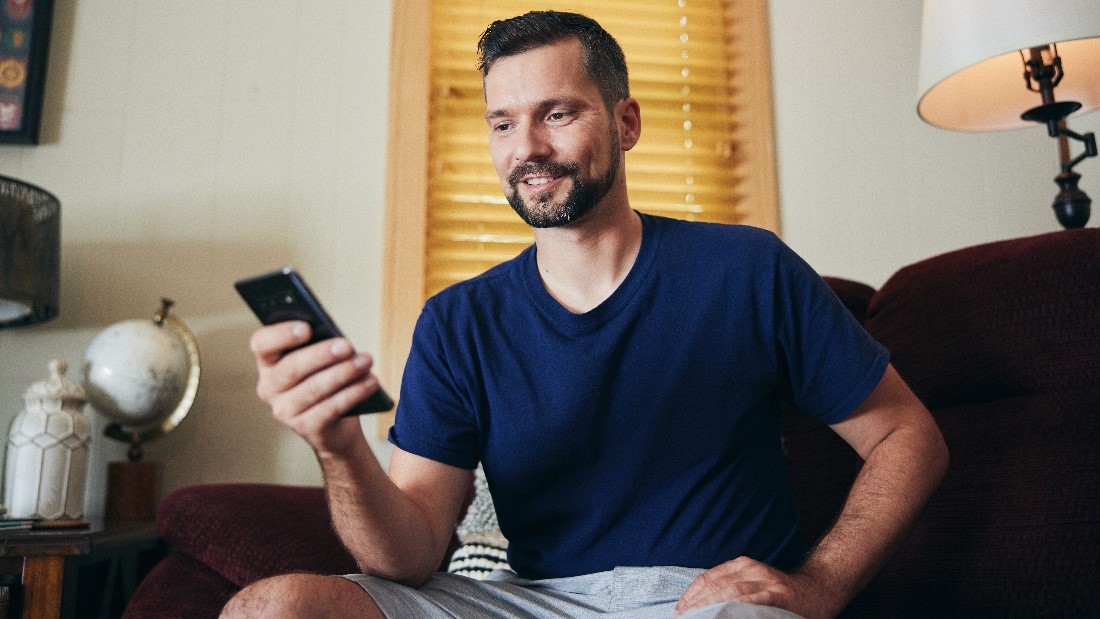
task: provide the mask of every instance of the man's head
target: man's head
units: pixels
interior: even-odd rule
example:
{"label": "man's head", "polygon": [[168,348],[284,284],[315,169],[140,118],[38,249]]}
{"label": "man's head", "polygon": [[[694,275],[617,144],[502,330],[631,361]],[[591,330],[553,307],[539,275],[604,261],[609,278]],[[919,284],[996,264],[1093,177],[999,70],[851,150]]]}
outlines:
{"label": "man's head", "polygon": [[491,24],[479,42],[490,133],[490,152],[508,202],[527,223],[537,228],[564,226],[579,220],[611,194],[611,203],[627,207],[621,154],[635,145],[641,125],[637,102],[627,96],[625,60],[616,42],[595,22],[585,16],[540,11]]}
{"label": "man's head", "polygon": [[581,14],[550,11],[534,11],[513,18],[492,22],[483,33],[478,43],[479,65],[483,77],[487,75],[494,62],[501,58],[514,55],[569,38],[577,38],[581,43],[585,67],[591,79],[597,86],[609,111],[618,102],[629,97],[628,74],[624,55],[616,40],[595,21]]}

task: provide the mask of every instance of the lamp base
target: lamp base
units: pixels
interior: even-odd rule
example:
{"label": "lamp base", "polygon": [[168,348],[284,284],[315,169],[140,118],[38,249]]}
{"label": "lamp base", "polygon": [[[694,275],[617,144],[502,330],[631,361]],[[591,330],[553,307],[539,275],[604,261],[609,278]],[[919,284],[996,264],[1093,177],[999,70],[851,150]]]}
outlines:
{"label": "lamp base", "polygon": [[1060,189],[1053,203],[1052,207],[1060,224],[1067,229],[1083,227],[1089,220],[1091,212],[1091,200],[1086,193],[1078,188],[1079,173],[1064,171],[1055,178],[1055,182],[1059,185]]}
{"label": "lamp base", "polygon": [[108,466],[108,478],[105,517],[108,522],[142,521],[154,519],[158,500],[158,492],[160,473],[160,463],[142,461],[140,462],[111,462]]}

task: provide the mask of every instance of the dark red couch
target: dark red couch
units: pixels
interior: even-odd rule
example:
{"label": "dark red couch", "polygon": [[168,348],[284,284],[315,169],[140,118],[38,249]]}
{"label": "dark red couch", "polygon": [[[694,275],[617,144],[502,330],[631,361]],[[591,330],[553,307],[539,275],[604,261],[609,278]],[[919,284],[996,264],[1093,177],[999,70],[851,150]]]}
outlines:
{"label": "dark red couch", "polygon": [[[951,452],[950,471],[903,548],[846,611],[845,616],[906,617],[1067,617],[1100,615],[1100,229],[1081,229],[976,246],[932,258],[899,270],[879,291],[842,279],[827,280],[871,332],[891,350],[895,366],[936,416]],[[174,491],[159,505],[159,533],[175,549],[141,584],[124,615],[129,618],[214,617],[234,590],[260,577],[295,570],[335,573],[355,572],[355,565],[332,533],[323,496],[318,488],[234,484],[194,486]],[[836,514],[860,462],[853,452],[826,428],[790,412],[785,415],[785,442],[792,480],[809,536],[821,533]]]}

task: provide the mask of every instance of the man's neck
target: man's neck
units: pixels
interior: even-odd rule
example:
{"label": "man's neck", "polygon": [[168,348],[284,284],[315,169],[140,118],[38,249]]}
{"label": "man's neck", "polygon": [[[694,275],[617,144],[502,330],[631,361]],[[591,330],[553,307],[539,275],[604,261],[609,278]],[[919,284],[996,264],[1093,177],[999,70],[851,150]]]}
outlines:
{"label": "man's neck", "polygon": [[559,228],[536,229],[537,263],[542,282],[549,293],[564,307],[574,313],[584,313],[596,307],[610,296],[626,278],[638,255],[641,246],[642,226],[640,218],[624,199],[612,208],[607,204],[600,204],[580,222]]}

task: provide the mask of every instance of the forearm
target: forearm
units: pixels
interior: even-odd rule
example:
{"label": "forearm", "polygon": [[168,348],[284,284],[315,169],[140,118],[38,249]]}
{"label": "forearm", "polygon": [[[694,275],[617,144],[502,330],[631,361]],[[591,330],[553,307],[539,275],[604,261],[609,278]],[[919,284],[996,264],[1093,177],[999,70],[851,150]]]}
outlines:
{"label": "forearm", "polygon": [[311,334],[309,325],[293,320],[258,329],[249,342],[260,376],[257,386],[258,395],[271,405],[274,417],[304,439],[314,451],[322,467],[330,511],[336,531],[364,572],[408,583],[422,582],[437,568],[446,549],[469,478],[469,472],[396,450],[387,476],[367,443],[358,419],[344,415],[357,403],[369,397],[379,388],[371,372],[371,357],[357,353],[347,340],[336,338],[304,346]]}
{"label": "forearm", "polygon": [[946,472],[947,452],[937,428],[925,426],[900,428],[885,438],[870,452],[836,523],[820,541],[794,576],[810,580],[820,591],[812,616],[832,617],[840,612],[880,569],[905,538],[926,502]]}
{"label": "forearm", "polygon": [[338,455],[318,453],[325,480],[326,493],[335,529],[346,547],[355,559],[363,572],[408,584],[419,584],[438,568],[450,539],[441,539],[422,509],[387,476],[368,445],[364,440],[351,454]]}

